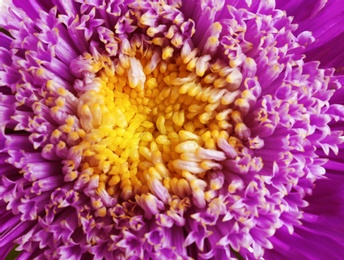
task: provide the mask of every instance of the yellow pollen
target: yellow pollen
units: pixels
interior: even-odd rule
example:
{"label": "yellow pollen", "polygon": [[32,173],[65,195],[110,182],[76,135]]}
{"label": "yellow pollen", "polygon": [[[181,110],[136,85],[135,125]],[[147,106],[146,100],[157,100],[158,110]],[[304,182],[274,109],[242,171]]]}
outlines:
{"label": "yellow pollen", "polygon": [[[139,194],[147,199],[147,203],[156,203],[150,193],[165,202],[173,195],[183,198],[192,194],[194,203],[200,207],[204,207],[205,203],[216,197],[217,192],[223,185],[219,180],[206,184],[206,175],[214,169],[222,169],[221,162],[225,158],[218,145],[218,140],[229,140],[231,134],[246,138],[249,133],[242,121],[242,117],[239,111],[234,111],[229,107],[239,95],[242,100],[236,102],[238,106],[253,94],[247,92],[234,94],[227,89],[236,84],[240,75],[227,65],[212,62],[212,57],[208,55],[198,57],[198,51],[185,44],[181,51],[171,46],[164,47],[162,53],[150,46],[145,50],[126,42],[122,53],[113,60],[101,56],[91,62],[91,72],[94,72],[94,87],[80,94],[77,110],[77,118],[68,117],[59,129],[54,131],[51,138],[57,140],[63,135],[67,135],[68,146],[72,144],[74,152],[82,155],[82,159],[77,169],[70,165],[71,169],[65,177],[68,181],[76,179],[88,183],[88,187],[97,193],[106,192],[111,196],[116,196],[123,200],[128,200]],[[55,100],[52,109],[53,113],[58,113],[59,109],[66,107],[64,96],[69,94],[58,89],[61,97]],[[104,216],[108,213],[101,201],[95,200],[92,205],[95,209],[98,216]],[[170,36],[174,46],[179,46],[182,40],[171,32]],[[163,45],[166,39],[156,37],[152,40],[154,45]],[[219,23],[214,23],[212,30],[218,33],[223,29]],[[61,150],[66,147],[66,143],[60,141],[56,146]],[[216,36],[207,40],[217,45]],[[92,60],[91,55],[83,55],[84,59]],[[48,146],[44,150],[49,152],[52,147]],[[149,33],[154,34],[154,29],[150,29]]]}

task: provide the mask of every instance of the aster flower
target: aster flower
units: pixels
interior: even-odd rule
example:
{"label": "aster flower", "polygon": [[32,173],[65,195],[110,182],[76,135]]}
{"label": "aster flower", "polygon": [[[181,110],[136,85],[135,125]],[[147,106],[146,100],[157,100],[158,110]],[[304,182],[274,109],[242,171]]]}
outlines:
{"label": "aster flower", "polygon": [[[4,257],[15,247],[22,259],[253,259],[339,259],[343,255],[344,209],[342,204],[344,183],[342,134],[344,113],[341,68],[341,57],[331,59],[340,52],[336,44],[343,31],[333,31],[341,17],[340,3],[308,2],[241,1],[123,0],[26,1],[12,0],[2,6],[0,42],[0,161],[0,250]],[[328,19],[328,34],[319,29],[324,18]],[[300,12],[299,6],[308,4],[309,8]]]}

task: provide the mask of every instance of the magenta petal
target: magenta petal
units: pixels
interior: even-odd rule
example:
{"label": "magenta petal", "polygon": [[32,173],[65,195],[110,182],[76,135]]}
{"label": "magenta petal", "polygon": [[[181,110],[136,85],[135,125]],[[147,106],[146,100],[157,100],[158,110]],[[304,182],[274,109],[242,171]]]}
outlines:
{"label": "magenta petal", "polygon": [[344,19],[343,3],[338,0],[290,1],[245,0],[42,0],[2,0],[0,17],[0,259],[15,246],[21,252],[20,259],[92,259],[119,260],[182,259],[339,259],[343,256],[344,180],[344,89],[342,44],[344,31],[340,26]]}
{"label": "magenta petal", "polygon": [[314,17],[323,9],[327,2],[327,0],[317,0],[311,1],[303,0],[297,1],[293,0],[289,1],[277,0],[276,3],[276,7],[282,10],[283,10],[287,11],[288,15],[293,16],[294,18],[293,22],[297,23],[301,23]]}
{"label": "magenta petal", "polygon": [[324,43],[320,45],[313,48],[311,47],[312,43],[309,47],[310,50],[306,52],[307,58],[308,59],[318,60],[321,61],[321,67],[332,67],[336,68],[336,74],[338,74],[343,75],[344,73],[344,55],[342,49],[338,44],[338,42],[342,42],[344,39],[344,32],[337,36],[332,38],[329,37],[328,39],[324,41]]}
{"label": "magenta petal", "polygon": [[342,42],[344,38],[344,30],[342,26],[344,19],[344,6],[343,2],[339,0],[329,1],[317,0],[319,1],[291,1],[287,2],[283,1],[277,1],[277,7],[284,9],[288,12],[289,15],[295,16],[295,22],[299,22],[299,26],[297,32],[310,31],[315,39],[314,42],[306,46],[306,54],[308,60],[320,60],[323,67],[334,67],[338,69],[338,73],[343,74],[343,52],[341,46],[338,42]]}

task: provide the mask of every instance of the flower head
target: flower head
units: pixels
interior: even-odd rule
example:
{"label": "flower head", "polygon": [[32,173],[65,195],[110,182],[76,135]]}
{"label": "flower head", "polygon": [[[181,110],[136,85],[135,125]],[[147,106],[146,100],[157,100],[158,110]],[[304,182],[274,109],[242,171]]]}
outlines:
{"label": "flower head", "polygon": [[[0,199],[1,220],[0,251],[8,253],[16,244],[23,257],[74,259],[229,259],[242,255],[247,258],[273,257],[285,251],[284,237],[291,239],[294,235],[310,234],[317,217],[312,200],[317,200],[330,185],[321,179],[344,179],[335,171],[341,171],[342,136],[343,124],[342,79],[333,69],[320,67],[318,62],[305,58],[304,53],[311,53],[314,38],[309,31],[299,31],[286,12],[276,8],[274,1],[112,1],[13,1],[6,3],[8,12],[1,15],[0,74],[0,156],[1,160]],[[315,16],[323,6],[320,2],[312,12]],[[334,243],[340,245],[340,240],[333,236]],[[313,195],[315,183],[320,183]],[[319,231],[323,237],[330,233]]]}

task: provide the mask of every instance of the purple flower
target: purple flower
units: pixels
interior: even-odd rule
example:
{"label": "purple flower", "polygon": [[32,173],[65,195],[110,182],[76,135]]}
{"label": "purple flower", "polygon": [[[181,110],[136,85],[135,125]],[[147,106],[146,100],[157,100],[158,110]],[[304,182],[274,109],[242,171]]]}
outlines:
{"label": "purple flower", "polygon": [[216,1],[164,0],[158,1],[112,0],[35,1],[6,0],[1,4],[0,27],[0,249],[2,259],[14,249],[20,252],[20,259],[332,259],[341,259],[344,252],[344,218],[343,131],[344,124],[343,55],[340,44],[343,38],[342,21],[344,6],[340,1],[247,1],[228,0]]}

